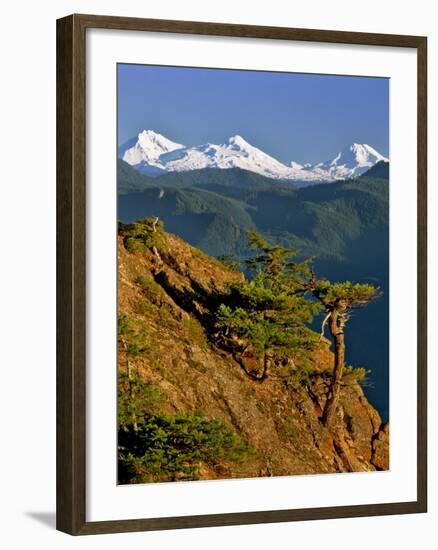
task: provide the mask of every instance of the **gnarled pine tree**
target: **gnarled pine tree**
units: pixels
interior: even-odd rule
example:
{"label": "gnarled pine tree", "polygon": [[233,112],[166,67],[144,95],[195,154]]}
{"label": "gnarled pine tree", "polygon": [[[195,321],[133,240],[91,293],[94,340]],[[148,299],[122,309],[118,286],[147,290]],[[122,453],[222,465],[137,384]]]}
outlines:
{"label": "gnarled pine tree", "polygon": [[[302,353],[314,348],[317,343],[314,333],[307,326],[319,310],[320,305],[306,297],[308,281],[311,275],[309,261],[299,262],[293,261],[298,251],[277,245],[271,245],[261,236],[254,232],[247,232],[249,246],[256,250],[256,255],[245,262],[253,274],[252,279],[231,285],[229,298],[218,309],[216,317],[216,326],[221,332],[232,352],[234,357],[245,370],[249,376],[258,381],[263,381],[269,376],[271,368],[276,358],[293,353]],[[241,358],[248,348],[254,353],[262,365],[261,374],[255,374],[246,370]]]}
{"label": "gnarled pine tree", "polygon": [[255,256],[245,262],[253,273],[253,279],[232,285],[228,301],[219,307],[216,318],[216,325],[230,342],[235,359],[245,368],[239,357],[249,348],[253,349],[263,364],[262,373],[258,375],[248,373],[252,378],[262,381],[268,377],[274,357],[283,354],[305,352],[313,348],[315,344],[314,334],[307,326],[322,306],[326,313],[322,326],[321,337],[327,322],[334,345],[335,361],[323,418],[325,425],[331,429],[335,420],[339,399],[341,382],[345,366],[345,326],[353,309],[364,307],[380,295],[380,288],[367,284],[354,283],[349,281],[334,283],[316,278],[311,267],[311,259],[300,262],[293,261],[298,251],[277,245],[271,245],[260,235],[254,232],[248,232],[249,246],[257,251]]}
{"label": "gnarled pine tree", "polygon": [[323,336],[325,325],[328,324],[331,337],[333,338],[335,359],[333,372],[329,392],[324,410],[323,420],[326,426],[330,428],[333,426],[337,411],[342,377],[345,365],[345,326],[351,314],[351,310],[365,306],[374,300],[380,295],[380,291],[377,287],[367,284],[353,283],[349,281],[338,283],[332,283],[326,280],[316,280],[314,276],[310,283],[309,288],[315,297],[319,300],[326,310],[326,314],[322,326],[321,336]]}

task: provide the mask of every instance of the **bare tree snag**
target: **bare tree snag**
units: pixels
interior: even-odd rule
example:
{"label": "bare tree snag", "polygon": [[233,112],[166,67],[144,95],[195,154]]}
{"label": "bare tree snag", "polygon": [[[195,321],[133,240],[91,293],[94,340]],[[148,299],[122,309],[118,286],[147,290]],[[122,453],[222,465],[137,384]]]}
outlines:
{"label": "bare tree snag", "polygon": [[161,261],[162,261],[161,257],[155,245],[152,248],[152,250],[155,256]]}
{"label": "bare tree snag", "polygon": [[156,226],[159,220],[159,217],[155,217],[155,218],[152,223],[152,227],[154,234],[156,231]]}

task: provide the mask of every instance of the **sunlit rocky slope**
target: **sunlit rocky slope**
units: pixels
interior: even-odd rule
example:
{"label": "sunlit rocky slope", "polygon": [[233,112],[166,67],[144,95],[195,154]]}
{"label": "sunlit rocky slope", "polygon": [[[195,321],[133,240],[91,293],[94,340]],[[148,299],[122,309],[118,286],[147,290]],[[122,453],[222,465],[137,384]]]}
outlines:
{"label": "sunlit rocky slope", "polygon": [[[161,402],[161,413],[169,418],[180,413],[203,412],[208,420],[217,420],[227,430],[241,439],[250,451],[240,460],[229,460],[220,456],[196,461],[193,479],[218,479],[225,478],[384,470],[389,467],[388,426],[383,424],[378,413],[365,398],[355,370],[347,370],[343,380],[337,429],[330,431],[321,422],[333,360],[329,340],[323,340],[319,349],[311,353],[311,368],[301,369],[300,364],[286,377],[272,376],[262,383],[252,380],[226,351],[217,346],[211,334],[211,317],[219,295],[225,291],[231,282],[240,280],[244,277],[170,233],[162,233],[165,244],[159,251],[155,248],[136,249],[127,245],[125,229],[122,225],[119,232],[118,259],[119,318],[130,328],[119,342],[119,373],[126,376],[127,368],[150,387],[156,387],[165,398]],[[254,358],[248,357],[247,369],[257,368]],[[138,476],[123,482],[142,481]]]}

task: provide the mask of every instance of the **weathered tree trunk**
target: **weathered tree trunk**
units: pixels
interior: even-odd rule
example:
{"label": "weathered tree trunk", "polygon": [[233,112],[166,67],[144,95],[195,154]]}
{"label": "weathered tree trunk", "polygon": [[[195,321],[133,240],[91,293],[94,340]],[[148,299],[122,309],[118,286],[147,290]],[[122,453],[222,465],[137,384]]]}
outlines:
{"label": "weathered tree trunk", "polygon": [[335,419],[339,400],[341,383],[345,362],[345,347],[344,324],[343,315],[335,310],[331,313],[330,322],[330,332],[334,340],[335,354],[335,358],[333,374],[328,396],[324,411],[323,420],[325,425],[329,428],[331,428]]}

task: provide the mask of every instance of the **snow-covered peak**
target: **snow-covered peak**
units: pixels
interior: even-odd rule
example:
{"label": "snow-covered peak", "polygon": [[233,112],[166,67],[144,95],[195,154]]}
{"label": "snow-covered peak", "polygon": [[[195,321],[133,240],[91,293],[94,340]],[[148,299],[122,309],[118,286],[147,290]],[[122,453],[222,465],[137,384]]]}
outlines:
{"label": "snow-covered peak", "polygon": [[374,148],[367,144],[363,144],[353,143],[348,149],[343,151],[343,155],[350,153],[355,162],[361,166],[381,161],[387,161],[389,160],[376,151]]}
{"label": "snow-covered peak", "polygon": [[242,149],[253,148],[246,140],[239,135],[234,135],[229,138],[226,143],[227,145],[237,149]]}
{"label": "snow-covered peak", "polygon": [[240,136],[236,135],[229,138],[223,143],[219,145],[209,143],[194,147],[179,149],[161,156],[160,161],[165,167],[166,171],[183,171],[207,168],[217,168],[221,169],[238,168],[254,172],[269,177],[279,179],[284,177],[288,178],[288,167],[249,143]]}
{"label": "snow-covered peak", "polygon": [[317,165],[318,169],[326,170],[333,179],[344,179],[358,176],[364,173],[378,162],[383,161],[388,162],[388,159],[381,154],[368,144],[362,144],[354,143],[341,151],[332,159]]}
{"label": "snow-covered peak", "polygon": [[161,154],[178,149],[184,147],[184,145],[177,143],[173,142],[162,135],[151,130],[143,130],[138,136],[138,143],[140,144],[144,151],[148,151],[149,155],[158,158]]}
{"label": "snow-covered peak", "polygon": [[122,145],[122,158],[129,164],[134,166],[143,163],[156,165],[158,160],[161,155],[184,147],[184,145],[171,141],[162,135],[151,130],[144,130],[139,133],[133,146],[128,146],[132,144],[133,140],[127,143],[128,147],[124,148]]}

